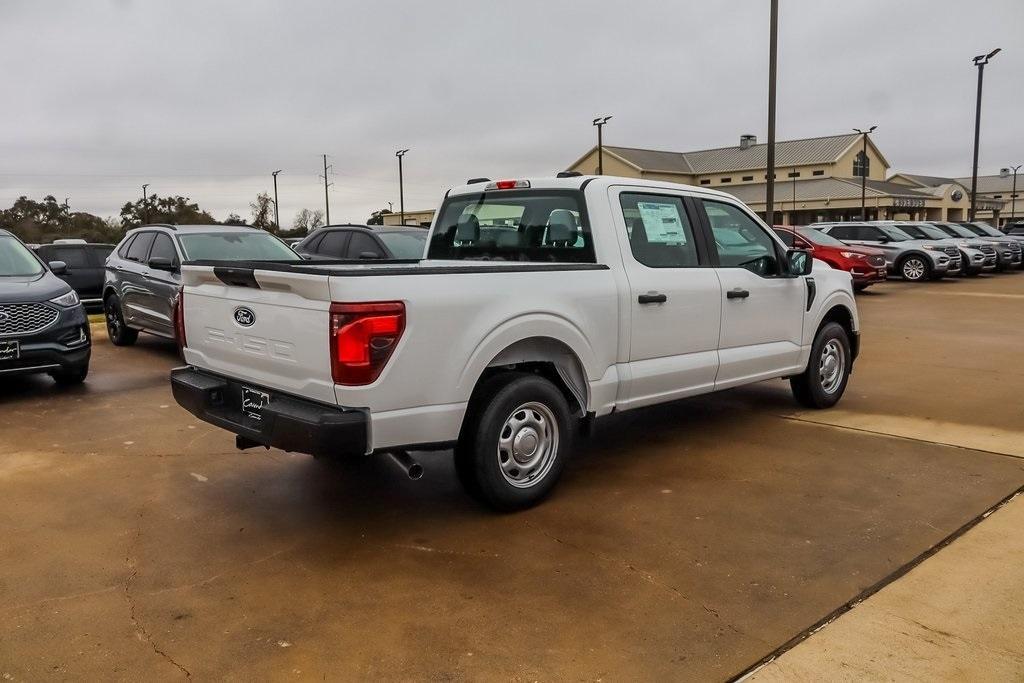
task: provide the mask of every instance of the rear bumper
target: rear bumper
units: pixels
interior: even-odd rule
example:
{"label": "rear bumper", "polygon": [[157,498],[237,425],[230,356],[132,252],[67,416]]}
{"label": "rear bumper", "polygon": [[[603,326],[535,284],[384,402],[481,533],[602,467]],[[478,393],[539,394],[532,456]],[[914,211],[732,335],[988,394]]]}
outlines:
{"label": "rear bumper", "polygon": [[[200,419],[242,437],[238,444],[261,445],[318,456],[361,455],[368,453],[369,418],[366,411],[329,406],[246,384],[189,367],[172,369],[171,381],[174,398],[181,406]],[[242,411],[242,386],[270,394],[270,402],[260,409],[260,419],[255,419]]]}

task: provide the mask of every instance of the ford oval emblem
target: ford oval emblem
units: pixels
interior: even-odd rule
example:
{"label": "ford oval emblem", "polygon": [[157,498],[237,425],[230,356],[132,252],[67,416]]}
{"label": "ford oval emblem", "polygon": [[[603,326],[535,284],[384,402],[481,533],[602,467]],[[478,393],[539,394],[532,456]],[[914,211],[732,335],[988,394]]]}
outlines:
{"label": "ford oval emblem", "polygon": [[234,310],[234,319],[237,324],[244,327],[251,327],[255,322],[255,314],[251,309],[244,307],[239,307]]}

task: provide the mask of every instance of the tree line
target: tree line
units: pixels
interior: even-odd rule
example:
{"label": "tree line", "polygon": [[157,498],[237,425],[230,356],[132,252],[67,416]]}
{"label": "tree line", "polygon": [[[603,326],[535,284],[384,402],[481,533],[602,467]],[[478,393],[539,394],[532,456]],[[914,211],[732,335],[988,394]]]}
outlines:
{"label": "tree line", "polygon": [[117,243],[126,231],[147,223],[245,225],[269,231],[282,237],[302,236],[324,224],[324,211],[303,209],[297,213],[291,230],[282,230],[274,221],[273,199],[266,193],[261,193],[250,205],[250,216],[247,220],[232,212],[225,220],[219,221],[187,197],[154,195],[123,204],[118,217],[103,218],[86,212],[71,211],[66,203],[59,203],[54,196],[48,195],[38,202],[21,195],[9,209],[0,210],[0,229],[8,230],[27,243],[46,243],[63,238],[79,238],[91,242]]}

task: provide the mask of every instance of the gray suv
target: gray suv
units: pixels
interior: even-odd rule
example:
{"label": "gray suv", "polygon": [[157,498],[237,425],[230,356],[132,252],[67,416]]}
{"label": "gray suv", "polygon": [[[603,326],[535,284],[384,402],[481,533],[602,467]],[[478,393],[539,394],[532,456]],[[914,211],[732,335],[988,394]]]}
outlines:
{"label": "gray suv", "polygon": [[842,222],[838,223],[817,223],[810,226],[847,243],[868,246],[881,250],[885,255],[888,272],[900,275],[906,281],[921,281],[929,279],[940,279],[945,276],[959,273],[961,266],[961,257],[957,246],[916,239],[893,225],[876,225],[865,223]]}
{"label": "gray suv", "polygon": [[236,261],[241,260],[296,261],[302,259],[287,244],[268,232],[243,226],[194,225],[147,225],[129,231],[106,261],[103,300],[107,331],[112,343],[119,346],[132,345],[141,331],[171,339],[175,339],[174,310],[181,288],[180,264],[187,261]]}
{"label": "gray suv", "polygon": [[1015,269],[1022,267],[1022,247],[1020,243],[988,225],[981,222],[960,222],[955,224],[972,233],[985,242],[992,244],[995,248],[997,259],[997,270],[1003,270]]}

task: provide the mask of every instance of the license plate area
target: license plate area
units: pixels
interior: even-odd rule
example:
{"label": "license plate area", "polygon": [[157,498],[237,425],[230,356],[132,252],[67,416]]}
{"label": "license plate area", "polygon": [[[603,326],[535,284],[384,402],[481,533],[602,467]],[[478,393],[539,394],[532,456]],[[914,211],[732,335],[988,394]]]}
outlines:
{"label": "license plate area", "polygon": [[262,420],[262,409],[268,405],[270,401],[270,397],[269,393],[248,387],[241,386],[241,410],[244,415],[249,418],[258,421]]}
{"label": "license plate area", "polygon": [[13,360],[19,359],[20,355],[20,343],[15,340],[4,340],[0,342],[0,361]]}

